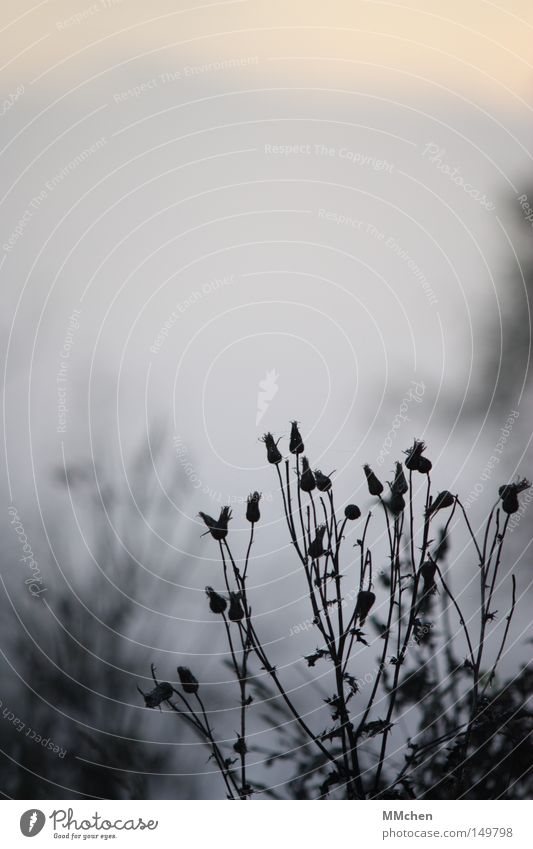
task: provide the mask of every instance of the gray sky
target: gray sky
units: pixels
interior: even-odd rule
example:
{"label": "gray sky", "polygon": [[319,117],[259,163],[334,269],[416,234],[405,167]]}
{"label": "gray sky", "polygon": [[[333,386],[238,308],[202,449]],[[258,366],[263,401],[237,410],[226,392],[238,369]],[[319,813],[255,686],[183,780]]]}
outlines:
{"label": "gray sky", "polygon": [[[4,4],[2,147],[2,231],[0,263],[4,301],[1,323],[4,376],[4,502],[18,504],[44,556],[50,545],[67,574],[75,575],[90,550],[93,521],[75,487],[70,496],[52,480],[58,466],[96,463],[89,487],[97,493],[112,483],[126,495],[124,513],[105,517],[118,541],[146,574],[146,592],[177,563],[171,581],[188,589],[177,607],[171,590],[147,618],[143,636],[159,634],[164,647],[172,645],[187,618],[205,614],[204,586],[212,574],[215,553],[197,520],[198,509],[214,513],[227,501],[234,503],[236,545],[244,545],[242,500],[252,490],[262,490],[265,533],[257,545],[256,586],[273,585],[256,602],[270,628],[276,611],[283,636],[301,617],[301,581],[289,556],[280,514],[280,498],[259,438],[267,429],[287,438],[290,418],[300,420],[313,465],[336,472],[338,504],[353,498],[368,507],[361,470],[363,462],[375,463],[385,477],[415,435],[429,441],[436,487],[468,491],[480,481],[511,410],[482,409],[475,421],[463,415],[465,405],[492,394],[483,369],[488,355],[501,347],[500,320],[509,308],[504,281],[518,270],[524,242],[514,226],[531,169],[531,3],[514,0],[501,9],[494,2],[410,3],[361,2],[217,3],[177,11],[172,2],[124,2]],[[517,393],[521,416],[486,487],[491,493],[511,475],[529,436],[526,410]],[[156,427],[162,435],[144,477],[135,473],[135,457]],[[163,631],[154,627],[161,614],[178,618]],[[528,365],[517,361],[517,385]]]}

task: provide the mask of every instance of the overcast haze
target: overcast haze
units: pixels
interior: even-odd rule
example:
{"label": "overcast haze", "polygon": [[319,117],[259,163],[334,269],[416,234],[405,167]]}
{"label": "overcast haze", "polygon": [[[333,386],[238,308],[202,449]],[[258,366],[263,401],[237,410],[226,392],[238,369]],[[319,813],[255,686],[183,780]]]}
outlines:
{"label": "overcast haze", "polygon": [[[529,303],[522,273],[532,234],[520,197],[533,198],[531,174],[533,9],[527,1],[457,3],[317,2],[238,2],[183,5],[132,1],[65,2],[2,4],[2,233],[0,252],[3,304],[0,326],[4,364],[4,514],[15,503],[49,582],[52,608],[54,579],[82,582],[107,565],[96,548],[99,523],[128,557],[139,581],[133,590],[118,582],[137,612],[127,638],[171,653],[194,651],[188,621],[205,617],[204,586],[212,581],[217,553],[196,514],[233,504],[236,547],[246,545],[243,501],[251,490],[262,490],[265,531],[256,541],[251,581],[257,592],[257,612],[271,638],[282,640],[301,618],[304,587],[285,535],[278,487],[259,439],[266,430],[281,436],[285,453],[291,419],[299,420],[313,465],[335,474],[338,504],[353,500],[369,507],[361,464],[377,464],[385,480],[415,435],[428,441],[437,487],[468,493],[480,480],[511,412],[519,411],[496,472],[483,485],[491,495],[518,471],[531,474],[531,407],[524,392],[529,368]],[[6,519],[2,574],[16,606],[21,574],[13,564],[17,545]],[[515,358],[511,382],[496,371],[500,353],[518,332],[526,341]],[[148,675],[145,654],[131,669],[132,702],[138,675]],[[526,518],[514,557],[528,550],[531,524]],[[109,510],[110,489],[120,491],[121,509]],[[63,468],[72,468],[71,488],[62,481]],[[516,664],[522,652],[516,644],[507,661]],[[140,475],[139,450],[148,464]],[[473,503],[474,523],[484,513]]]}

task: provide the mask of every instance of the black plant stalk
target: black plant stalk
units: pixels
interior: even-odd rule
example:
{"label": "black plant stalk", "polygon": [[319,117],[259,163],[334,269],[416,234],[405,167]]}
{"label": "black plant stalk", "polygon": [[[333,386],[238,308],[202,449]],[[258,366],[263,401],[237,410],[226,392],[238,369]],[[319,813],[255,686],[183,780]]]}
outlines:
{"label": "black plant stalk", "polygon": [[[186,711],[181,710],[171,699],[167,699],[166,703],[170,710],[174,712],[192,726],[211,751],[212,756],[223,778],[230,799],[235,799],[239,797],[239,788],[230,770],[227,766],[221,751],[215,739],[204,709],[203,711],[204,723],[202,723],[197,714],[193,709],[183,694],[174,688],[172,688],[175,695],[185,706]],[[152,677],[157,687],[158,681],[155,672],[155,668],[152,663],[151,668]]]}
{"label": "black plant stalk", "polygon": [[225,540],[226,551],[234,568],[234,572],[242,591],[244,600],[247,620],[247,624],[251,641],[251,645],[266,671],[269,673],[277,688],[292,714],[297,721],[308,736],[318,747],[323,755],[329,760],[336,765],[336,760],[307,725],[294,706],[288,695],[284,689],[280,681],[275,668],[269,661],[264,649],[258,637],[250,617],[251,613],[246,601],[246,589],[243,583],[228,544]]}
{"label": "black plant stalk", "polygon": [[419,566],[419,570],[413,579],[409,617],[403,643],[400,649],[401,615],[401,577],[399,573],[399,563],[396,572],[399,589],[398,612],[398,647],[392,687],[390,694],[378,764],[374,784],[374,794],[378,793],[380,780],[386,753],[387,741],[391,726],[391,721],[394,710],[398,692],[399,677],[406,658],[407,650],[410,643],[416,618],[421,602],[417,600],[420,575],[420,568],[426,557],[431,516],[431,507],[430,480],[428,475],[424,521],[423,539]]}
{"label": "black plant stalk", "polygon": [[[467,519],[467,524],[470,534],[479,555],[481,609],[480,610],[480,628],[477,651],[477,655],[474,660],[472,672],[473,678],[470,718],[465,735],[461,759],[457,775],[457,796],[463,792],[463,783],[466,763],[468,759],[468,751],[473,729],[479,718],[480,696],[480,685],[482,662],[484,653],[487,624],[493,616],[490,609],[497,575],[501,561],[503,546],[510,516],[507,515],[501,534],[499,528],[499,511],[496,511],[496,525],[488,561],[485,561],[488,526],[483,549],[480,549]],[[488,584],[492,558],[494,550],[497,551],[491,583]],[[466,519],[466,512],[461,503],[460,506]],[[515,584],[513,576],[513,594],[515,591]],[[505,638],[508,632],[508,626],[505,632]],[[513,602],[511,616],[514,610]]]}

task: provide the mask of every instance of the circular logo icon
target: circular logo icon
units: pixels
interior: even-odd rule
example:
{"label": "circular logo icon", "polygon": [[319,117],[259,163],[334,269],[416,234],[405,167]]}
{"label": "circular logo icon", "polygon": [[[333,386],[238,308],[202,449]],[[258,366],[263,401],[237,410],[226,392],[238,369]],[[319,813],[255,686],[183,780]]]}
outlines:
{"label": "circular logo icon", "polygon": [[23,835],[27,837],[32,837],[38,834],[44,827],[46,820],[45,814],[41,810],[35,809],[29,809],[23,813],[20,819],[20,829]]}

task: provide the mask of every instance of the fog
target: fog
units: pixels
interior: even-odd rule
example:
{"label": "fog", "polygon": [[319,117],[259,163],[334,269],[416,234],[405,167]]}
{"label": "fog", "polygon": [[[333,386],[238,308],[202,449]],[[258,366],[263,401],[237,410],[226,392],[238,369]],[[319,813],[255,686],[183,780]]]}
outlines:
{"label": "fog", "polygon": [[[178,729],[175,716],[146,711],[135,687],[149,688],[151,661],[166,680],[181,662],[196,669],[213,688],[225,679],[220,626],[207,611],[204,586],[223,587],[218,550],[198,515],[232,505],[231,538],[236,557],[244,557],[249,532],[243,508],[250,491],[264,494],[249,575],[258,627],[280,665],[296,669],[307,697],[302,656],[317,646],[314,633],[290,634],[308,618],[305,584],[286,532],[278,483],[259,438],[272,430],[286,456],[291,419],[300,422],[311,464],[333,474],[337,504],[372,508],[361,466],[370,462],[385,481],[415,436],[427,441],[435,488],[472,495],[469,516],[476,531],[497,497],[497,488],[519,474],[531,475],[527,264],[532,242],[526,207],[531,160],[531,110],[521,74],[490,86],[484,50],[468,67],[468,43],[456,59],[438,54],[436,21],[419,38],[423,59],[408,45],[373,57],[363,35],[306,30],[325,23],[314,6],[305,27],[295,3],[286,20],[300,33],[293,43],[276,3],[268,14],[254,3],[190,21],[180,44],[167,45],[164,22],[139,33],[140,4],[124,4],[65,23],[73,13],[27,19],[27,40],[49,34],[23,61],[20,52],[5,79],[4,98],[22,89],[2,116],[3,213],[1,263],[4,303],[0,325],[4,366],[3,672],[6,703],[21,714],[30,689],[44,718],[54,714],[53,664],[88,686],[88,695],[60,721],[71,756],[105,763],[106,734],[152,742],[133,744],[132,773],[142,773],[143,759],[166,752],[154,790],[123,791],[195,797],[220,792],[215,777],[198,784],[197,740]],[[522,604],[504,660],[507,675],[530,657],[521,639],[529,625],[529,511],[509,541],[506,575],[516,565]],[[42,592],[31,598],[9,507],[15,509],[40,570]],[[54,655],[62,624],[75,638],[96,675]],[[103,751],[90,754],[77,749],[79,723],[103,731]],[[51,771],[65,792],[100,795],[90,778],[81,789],[73,772],[60,781],[57,758]],[[43,648],[37,686],[28,679],[26,653],[36,651],[25,628]],[[470,576],[462,600],[472,612],[477,604],[474,566],[465,564]],[[376,509],[375,558],[384,557],[385,527]],[[465,538],[457,531],[450,562],[458,564]],[[5,757],[19,761],[4,722]],[[518,335],[523,341],[504,370],[505,353]],[[219,36],[203,43],[198,34],[212,30]],[[231,704],[220,686],[221,712]],[[281,27],[278,41],[266,32],[270,26]],[[103,667],[102,691],[91,693]],[[340,3],[331,15],[352,14]],[[521,28],[505,19],[514,39]],[[6,781],[5,793],[24,793]],[[48,776],[46,763],[33,771]]]}

